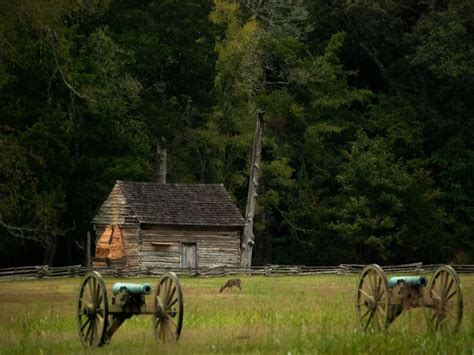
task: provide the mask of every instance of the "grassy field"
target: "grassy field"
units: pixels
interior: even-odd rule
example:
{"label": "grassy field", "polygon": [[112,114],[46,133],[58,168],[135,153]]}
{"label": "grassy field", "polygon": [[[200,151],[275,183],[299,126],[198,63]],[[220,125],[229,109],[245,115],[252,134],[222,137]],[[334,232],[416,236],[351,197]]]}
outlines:
{"label": "grassy field", "polygon": [[[243,289],[226,290],[221,295],[217,292],[226,279],[222,278],[182,278],[185,306],[183,331],[178,345],[156,345],[152,332],[151,316],[136,316],[126,321],[113,337],[110,344],[93,351],[99,353],[115,354],[178,353],[232,353],[299,354],[303,353],[356,354],[436,354],[474,354],[474,276],[461,276],[464,295],[464,320],[459,334],[448,336],[428,331],[422,309],[411,310],[403,314],[384,333],[367,333],[357,330],[355,322],[354,301],[357,276],[332,276],[241,277]],[[77,333],[74,310],[81,279],[47,279],[31,281],[0,281],[0,354],[64,354],[90,352],[82,350]],[[155,285],[155,279],[127,279],[127,282],[149,282]],[[110,286],[118,279],[105,279],[110,294]]]}

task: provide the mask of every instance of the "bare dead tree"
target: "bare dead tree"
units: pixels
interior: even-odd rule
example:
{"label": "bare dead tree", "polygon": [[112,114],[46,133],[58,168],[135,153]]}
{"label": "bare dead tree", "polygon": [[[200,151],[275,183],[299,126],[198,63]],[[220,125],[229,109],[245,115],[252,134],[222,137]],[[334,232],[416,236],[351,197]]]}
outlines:
{"label": "bare dead tree", "polygon": [[156,150],[157,160],[157,172],[156,181],[159,183],[164,184],[166,183],[167,165],[167,151],[165,147],[164,149],[158,141]]}
{"label": "bare dead tree", "polygon": [[54,258],[58,237],[65,237],[67,233],[75,229],[75,224],[71,227],[59,230],[60,229],[48,229],[48,230],[37,227],[29,227],[23,226],[21,227],[9,224],[4,221],[0,214],[0,226],[4,228],[11,236],[20,239],[33,241],[39,244],[44,249],[43,260],[43,264],[51,265]]}
{"label": "bare dead tree", "polygon": [[256,202],[258,181],[260,169],[263,134],[264,112],[260,111],[257,115],[256,127],[253,145],[252,160],[249,183],[247,202],[245,216],[245,225],[242,236],[241,243],[241,267],[251,267],[253,247],[255,242],[255,237],[253,231],[254,219]]}

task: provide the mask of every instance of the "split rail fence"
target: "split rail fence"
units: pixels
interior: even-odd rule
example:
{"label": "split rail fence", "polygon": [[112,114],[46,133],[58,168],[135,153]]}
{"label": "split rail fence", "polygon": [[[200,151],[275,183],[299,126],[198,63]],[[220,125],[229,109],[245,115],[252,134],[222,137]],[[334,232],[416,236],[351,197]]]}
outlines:
{"label": "split rail fence", "polygon": [[[315,266],[293,265],[276,265],[254,266],[249,269],[243,268],[225,268],[221,267],[211,268],[175,269],[128,268],[106,267],[92,268],[78,265],[55,267],[50,267],[46,265],[6,268],[0,269],[0,280],[23,279],[34,279],[54,277],[73,277],[82,276],[92,270],[97,270],[103,275],[111,277],[133,277],[140,276],[144,277],[151,276],[158,276],[168,271],[173,271],[182,276],[212,277],[234,275],[259,275],[272,276],[295,275],[310,275],[327,274],[348,275],[359,274],[366,265],[360,264],[341,264],[336,266]],[[410,264],[382,266],[385,272],[390,273],[412,273],[419,274],[432,272],[441,265],[435,264],[423,264],[420,262]],[[459,274],[474,274],[474,265],[451,265]]]}

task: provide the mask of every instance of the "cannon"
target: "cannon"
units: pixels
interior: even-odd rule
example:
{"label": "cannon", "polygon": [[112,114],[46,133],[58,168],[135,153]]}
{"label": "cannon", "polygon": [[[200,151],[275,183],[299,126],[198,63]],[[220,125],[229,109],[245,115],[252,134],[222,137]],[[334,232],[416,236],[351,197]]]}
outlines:
{"label": "cannon", "polygon": [[364,268],[358,280],[356,298],[356,313],[359,326],[365,330],[382,330],[387,328],[402,312],[411,308],[423,307],[429,329],[438,330],[444,332],[455,333],[460,329],[463,313],[463,298],[462,289],[458,275],[452,267],[445,265],[436,269],[428,286],[428,279],[424,276],[396,276],[388,279],[382,268],[375,263]]}
{"label": "cannon", "polygon": [[79,293],[76,312],[78,332],[80,340],[85,347],[99,347],[110,342],[112,336],[125,321],[134,315],[147,314],[152,315],[152,326],[154,336],[157,342],[176,342],[181,334],[183,319],[183,295],[178,277],[172,272],[163,274],[157,284],[153,297],[153,304],[147,304],[145,298],[153,292],[150,284],[116,283],[111,287],[113,295],[109,301],[105,284],[101,275],[96,271],[92,271],[85,276],[81,283]]}

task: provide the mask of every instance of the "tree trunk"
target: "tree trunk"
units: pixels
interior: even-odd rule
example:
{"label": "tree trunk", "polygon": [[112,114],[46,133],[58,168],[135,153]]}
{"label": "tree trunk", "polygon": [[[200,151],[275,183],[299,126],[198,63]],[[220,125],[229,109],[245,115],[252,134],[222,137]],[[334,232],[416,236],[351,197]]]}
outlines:
{"label": "tree trunk", "polygon": [[428,79],[422,74],[419,75],[420,87],[420,92],[418,98],[418,102],[417,107],[420,113],[424,114],[426,110],[427,101],[428,95]]}
{"label": "tree trunk", "polygon": [[263,113],[261,110],[257,115],[256,127],[253,145],[252,160],[249,183],[247,202],[245,216],[245,225],[242,236],[241,245],[241,266],[247,268],[251,267],[253,247],[254,243],[253,225],[257,193],[258,180],[260,169],[261,154],[263,135]]}
{"label": "tree trunk", "polygon": [[87,233],[86,241],[85,260],[85,265],[86,267],[90,267],[91,265],[91,233],[89,230]]}
{"label": "tree trunk", "polygon": [[164,184],[166,183],[166,171],[167,157],[167,153],[166,149],[161,147],[160,143],[157,143],[157,177],[156,181],[159,183]]}
{"label": "tree trunk", "polygon": [[43,257],[43,265],[53,266],[52,265],[54,260],[56,249],[57,242],[57,238],[56,237],[52,237],[45,247]]}

